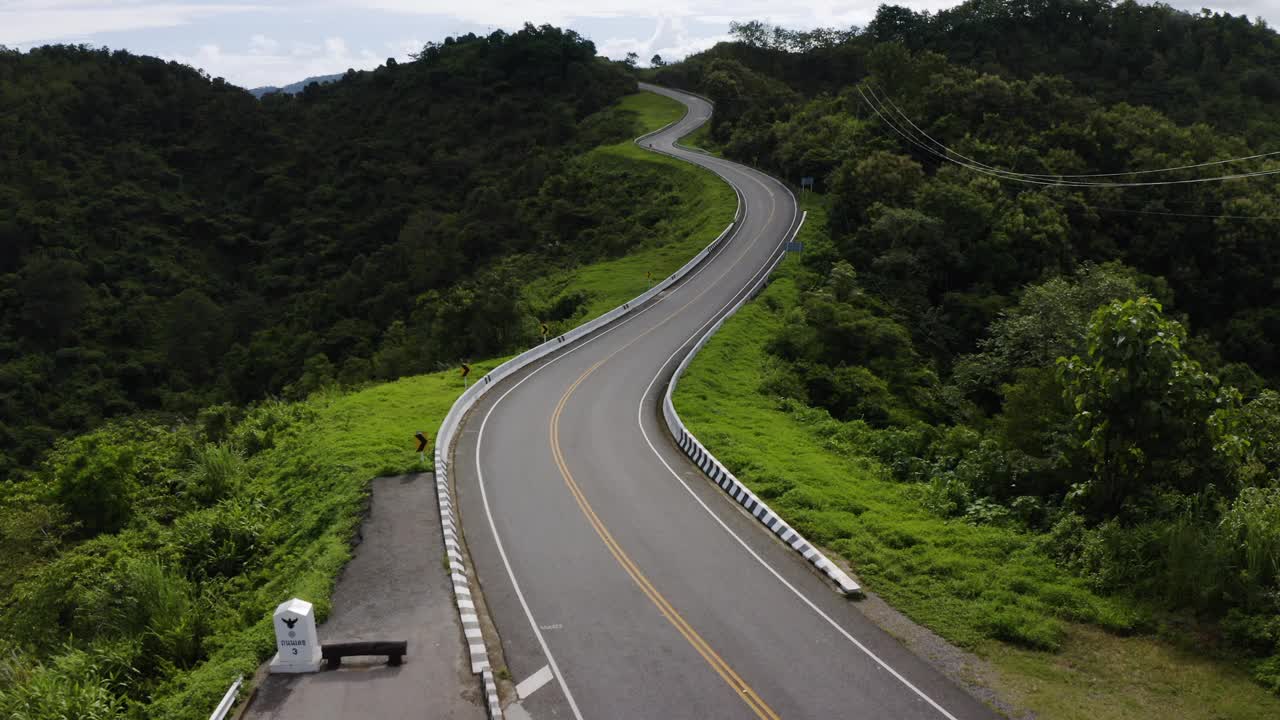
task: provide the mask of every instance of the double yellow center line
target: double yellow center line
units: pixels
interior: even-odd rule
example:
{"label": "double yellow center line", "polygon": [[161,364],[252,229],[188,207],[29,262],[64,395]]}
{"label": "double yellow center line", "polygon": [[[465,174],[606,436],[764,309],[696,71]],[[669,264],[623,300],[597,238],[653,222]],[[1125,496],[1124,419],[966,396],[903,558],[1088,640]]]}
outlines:
{"label": "double yellow center line", "polygon": [[[671,320],[703,296],[745,258],[749,249],[759,237],[758,233],[729,268],[687,303],[657,324],[590,367],[573,382],[561,397],[550,419],[550,442],[554,460],[570,492],[588,521],[617,561],[659,611],[751,709],[761,720],[780,720],[779,716],[689,624],[657,590],[620,546],[596,514],[567,466],[559,441],[559,421],[565,407],[576,389],[604,363]],[[772,220],[776,205],[771,208],[764,227]]]}
{"label": "double yellow center line", "polygon": [[610,357],[606,357],[588,369],[571,385],[561,398],[550,420],[551,445],[555,461],[571,494],[593,528],[617,561],[659,611],[754,712],[763,720],[781,720],[765,702],[689,624],[657,590],[620,546],[599,518],[575,481],[566,463],[559,442],[559,419],[569,399],[578,386]]}

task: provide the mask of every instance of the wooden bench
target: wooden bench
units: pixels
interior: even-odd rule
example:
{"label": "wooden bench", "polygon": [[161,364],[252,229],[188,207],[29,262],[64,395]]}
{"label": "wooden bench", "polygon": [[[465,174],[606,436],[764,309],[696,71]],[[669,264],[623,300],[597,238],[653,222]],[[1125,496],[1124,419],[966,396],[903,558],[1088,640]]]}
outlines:
{"label": "wooden bench", "polygon": [[327,643],[322,645],[322,656],[332,670],[340,667],[342,658],[356,656],[388,656],[388,666],[401,666],[403,655],[407,654],[407,641],[373,641],[338,643]]}

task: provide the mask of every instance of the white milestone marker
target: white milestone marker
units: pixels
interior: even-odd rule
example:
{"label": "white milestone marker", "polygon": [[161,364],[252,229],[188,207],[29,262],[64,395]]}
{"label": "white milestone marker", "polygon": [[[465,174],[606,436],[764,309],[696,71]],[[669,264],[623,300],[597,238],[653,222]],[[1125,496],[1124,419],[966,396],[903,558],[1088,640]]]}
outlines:
{"label": "white milestone marker", "polygon": [[271,662],[269,668],[271,673],[293,673],[316,672],[322,664],[322,655],[317,633],[312,603],[295,598],[279,604],[274,613],[274,626],[277,642],[277,653]]}

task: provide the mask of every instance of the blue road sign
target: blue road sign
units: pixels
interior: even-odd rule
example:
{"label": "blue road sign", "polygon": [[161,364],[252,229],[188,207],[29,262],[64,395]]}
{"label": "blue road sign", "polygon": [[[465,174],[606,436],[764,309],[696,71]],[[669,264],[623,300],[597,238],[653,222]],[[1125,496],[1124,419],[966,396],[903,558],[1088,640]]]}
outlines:
{"label": "blue road sign", "polygon": [[786,252],[802,252],[803,248],[803,243],[798,241],[789,241],[786,245]]}

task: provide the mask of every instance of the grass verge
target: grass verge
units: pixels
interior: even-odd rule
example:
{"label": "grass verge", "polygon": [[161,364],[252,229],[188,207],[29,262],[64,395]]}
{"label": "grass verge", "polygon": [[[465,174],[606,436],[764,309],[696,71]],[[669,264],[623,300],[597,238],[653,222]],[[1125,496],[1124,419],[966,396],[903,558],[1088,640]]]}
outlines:
{"label": "grass verge", "polygon": [[710,134],[710,123],[705,123],[696,130],[680,140],[680,144],[689,148],[702,151],[721,158],[722,154],[716,145],[712,140]]}
{"label": "grass verge", "polygon": [[[251,675],[258,664],[275,650],[270,610],[283,599],[300,596],[314,603],[320,621],[328,616],[335,579],[351,556],[351,539],[360,522],[372,478],[427,470],[419,459],[412,436],[419,429],[431,435],[463,389],[458,372],[451,370],[399,380],[350,393],[323,391],[300,403],[268,404],[251,413],[230,435],[244,444],[247,437],[270,445],[249,457],[246,475],[253,481],[238,494],[265,503],[274,522],[262,535],[274,541],[268,554],[256,563],[256,569],[235,579],[239,587],[252,593],[236,605],[245,626],[220,636],[210,658],[175,683],[150,710],[154,718],[205,718],[237,674]],[[502,358],[474,363],[472,377],[479,378],[502,362]]]}
{"label": "grass verge", "polygon": [[[778,367],[765,346],[799,300],[791,259],[783,263],[768,288],[727,322],[702,351],[678,386],[674,401],[686,424],[726,465],[810,540],[847,559],[862,582],[911,618],[994,664],[1000,695],[1042,718],[1280,718],[1280,701],[1250,680],[1243,670],[1139,633],[1151,627],[1143,612],[1124,601],[1095,595],[1078,579],[1057,567],[1031,535],[1006,528],[943,520],[922,508],[916,486],[893,482],[860,447],[864,434],[822,412],[765,395],[759,390]],[[800,238],[808,248],[823,246],[825,215],[811,194],[803,202],[810,215]]]}
{"label": "grass verge", "polygon": [[686,111],[685,106],[676,100],[652,92],[642,91],[623,97],[616,106],[621,110],[633,113],[639,126],[638,135],[658,130],[682,118]]}
{"label": "grass verge", "polygon": [[[673,195],[685,204],[682,212],[672,213],[649,228],[643,241],[622,257],[552,273],[529,284],[526,289],[526,298],[533,306],[550,307],[570,293],[585,293],[585,300],[571,318],[551,324],[553,334],[562,333],[639,295],[655,283],[678,269],[719,234],[733,218],[737,205],[736,195],[730,186],[713,174],[688,163],[641,149],[629,141],[593,149],[584,159],[588,163],[661,179],[673,186]],[[643,121],[644,130],[657,129],[683,116],[685,106],[666,97],[646,92],[629,96],[622,101],[622,107],[636,113]]]}

